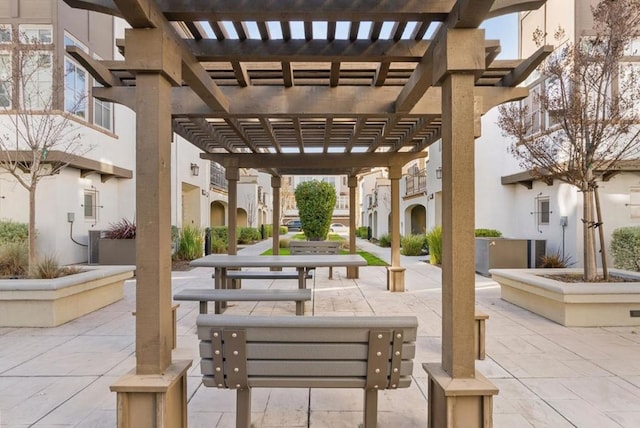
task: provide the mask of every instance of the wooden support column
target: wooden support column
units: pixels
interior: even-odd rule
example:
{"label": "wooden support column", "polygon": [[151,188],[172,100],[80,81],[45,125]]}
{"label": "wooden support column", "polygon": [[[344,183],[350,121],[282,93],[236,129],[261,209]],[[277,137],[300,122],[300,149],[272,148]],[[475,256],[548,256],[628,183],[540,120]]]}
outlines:
{"label": "wooden support column", "polygon": [[[355,236],[356,228],[356,193],[358,181],[356,176],[348,176],[349,198],[349,244],[350,254],[356,254],[356,234]],[[351,266],[346,269],[348,279],[355,279],[359,278],[359,268],[356,266]]]}
{"label": "wooden support column", "polygon": [[164,37],[160,29],[127,29],[126,35],[127,63],[130,55],[135,58],[136,78],[136,218],[137,227],[136,246],[136,369],[111,385],[111,390],[117,392],[118,410],[117,419],[119,427],[187,427],[186,391],[186,372],[192,361],[172,361],[171,353],[173,340],[171,272],[171,181],[171,88],[181,84],[181,62],[175,45]]}
{"label": "wooden support column", "polygon": [[474,334],[475,312],[475,272],[474,203],[475,199],[474,168],[474,97],[475,71],[484,65],[483,51],[484,31],[474,29],[448,30],[442,46],[444,65],[440,78],[436,79],[442,86],[442,104],[443,238],[442,273],[442,365],[435,364],[423,366],[429,374],[428,388],[429,392],[428,427],[460,426],[475,428],[492,426],[492,397],[498,389],[475,370]]}
{"label": "wooden support column", "polygon": [[237,204],[238,192],[237,188],[239,179],[239,168],[235,167],[226,167],[225,172],[226,178],[228,182],[228,218],[227,220],[228,228],[227,232],[228,236],[228,255],[237,255]]}
{"label": "wooden support column", "polygon": [[403,292],[405,289],[404,279],[405,275],[405,268],[400,265],[400,237],[401,233],[400,228],[400,181],[402,174],[401,166],[393,166],[389,168],[389,176],[391,183],[391,266],[387,268],[387,289],[393,292]]}
{"label": "wooden support column", "polygon": [[[281,197],[280,193],[281,185],[281,177],[277,176],[273,176],[271,179],[271,185],[273,193],[272,222],[273,233],[272,238],[272,251],[274,255],[279,255],[280,228],[280,211],[281,203],[280,199]],[[271,270],[281,270],[281,268],[271,268]]]}

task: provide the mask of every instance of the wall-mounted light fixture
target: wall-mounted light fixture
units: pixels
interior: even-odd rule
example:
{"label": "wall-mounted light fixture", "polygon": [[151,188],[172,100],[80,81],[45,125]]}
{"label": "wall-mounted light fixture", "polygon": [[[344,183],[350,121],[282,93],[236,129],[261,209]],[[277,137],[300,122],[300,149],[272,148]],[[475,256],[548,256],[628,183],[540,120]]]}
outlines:
{"label": "wall-mounted light fixture", "polygon": [[438,179],[442,179],[442,167],[438,167],[435,172],[436,174],[436,178]]}
{"label": "wall-mounted light fixture", "polygon": [[209,194],[207,190],[203,189],[201,189],[202,196],[208,196],[208,194]]}
{"label": "wall-mounted light fixture", "polygon": [[199,174],[199,168],[198,164],[194,163],[191,163],[190,166],[191,174],[194,176],[198,176]]}

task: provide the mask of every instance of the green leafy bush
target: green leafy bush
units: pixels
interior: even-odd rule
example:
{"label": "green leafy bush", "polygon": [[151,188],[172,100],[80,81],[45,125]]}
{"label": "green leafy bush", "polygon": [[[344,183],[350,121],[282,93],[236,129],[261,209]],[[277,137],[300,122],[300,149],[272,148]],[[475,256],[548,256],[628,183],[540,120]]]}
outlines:
{"label": "green leafy bush", "polygon": [[226,243],[228,240],[228,231],[226,226],[213,226],[215,227],[211,227],[211,231],[212,241],[215,237],[220,239]]}
{"label": "green leafy bush", "polygon": [[499,231],[494,229],[490,229],[478,228],[480,229],[475,229],[475,237],[502,237],[502,233]]}
{"label": "green leafy bush", "polygon": [[401,239],[402,254],[406,256],[418,256],[422,254],[423,247],[424,243],[424,235],[419,235],[413,234],[411,235],[403,236]]}
{"label": "green leafy bush", "polygon": [[442,230],[441,226],[437,226],[432,229],[426,234],[426,239],[427,239],[430,257],[430,263],[436,265],[440,265],[442,262]]}
{"label": "green leafy bush", "polygon": [[368,228],[365,226],[361,226],[356,229],[356,236],[361,237],[359,238],[367,239],[368,237]]}
{"label": "green leafy bush", "polygon": [[109,227],[104,231],[104,237],[108,239],[135,239],[136,235],[136,226],[135,221],[131,221],[125,218],[115,223],[110,223]]}
{"label": "green leafy bush", "polygon": [[384,247],[390,247],[391,245],[391,235],[387,233],[380,236],[378,243],[379,246]]}
{"label": "green leafy bush", "polygon": [[279,231],[280,235],[284,235],[288,233],[288,227],[284,226],[279,226]]}
{"label": "green leafy bush", "polygon": [[28,245],[26,241],[21,242],[14,242],[6,243],[0,246],[0,276],[5,277],[21,277],[27,275],[28,267]]}
{"label": "green leafy bush", "polygon": [[613,230],[612,239],[610,249],[614,259],[614,268],[636,271],[640,271],[640,226],[631,226],[629,227],[623,227]]}
{"label": "green leafy bush", "polygon": [[328,234],[336,201],[336,196],[334,187],[330,183],[313,180],[304,182],[298,185],[295,190],[295,197],[303,230],[308,239],[313,240],[324,240]]}
{"label": "green leafy bush", "polygon": [[251,227],[243,227],[238,229],[237,234],[237,242],[240,244],[247,244],[252,243],[261,239],[261,234],[259,230],[255,228]]}
{"label": "green leafy bush", "polygon": [[28,224],[24,223],[20,223],[8,220],[3,220],[5,221],[0,221],[0,244],[6,243],[25,242],[28,240]]}
{"label": "green leafy bush", "polygon": [[182,228],[180,232],[180,243],[177,251],[174,257],[178,260],[193,260],[203,256],[204,250],[204,234],[202,229],[198,227],[190,225],[187,225]]}

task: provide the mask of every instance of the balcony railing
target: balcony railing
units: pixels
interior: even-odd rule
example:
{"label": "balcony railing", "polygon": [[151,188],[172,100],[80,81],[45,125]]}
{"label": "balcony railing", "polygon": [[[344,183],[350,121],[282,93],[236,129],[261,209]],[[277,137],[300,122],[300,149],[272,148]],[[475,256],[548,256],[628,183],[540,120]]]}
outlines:
{"label": "balcony railing", "polygon": [[211,162],[210,165],[210,182],[211,186],[221,189],[226,190],[228,189],[228,183],[225,177],[225,169],[217,163]]}
{"label": "balcony railing", "polygon": [[425,193],[427,188],[426,171],[422,169],[413,174],[407,175],[405,177],[406,183],[405,196],[410,196],[418,194]]}

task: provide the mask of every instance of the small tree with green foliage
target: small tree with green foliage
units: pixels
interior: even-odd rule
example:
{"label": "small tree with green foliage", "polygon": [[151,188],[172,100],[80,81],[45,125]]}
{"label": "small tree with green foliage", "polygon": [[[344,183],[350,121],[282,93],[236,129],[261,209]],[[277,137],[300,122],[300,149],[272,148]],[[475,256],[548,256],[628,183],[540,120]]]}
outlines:
{"label": "small tree with green foliage", "polygon": [[336,201],[335,187],[327,182],[322,182],[314,180],[301,183],[295,188],[295,197],[303,230],[308,240],[324,240],[328,234]]}

